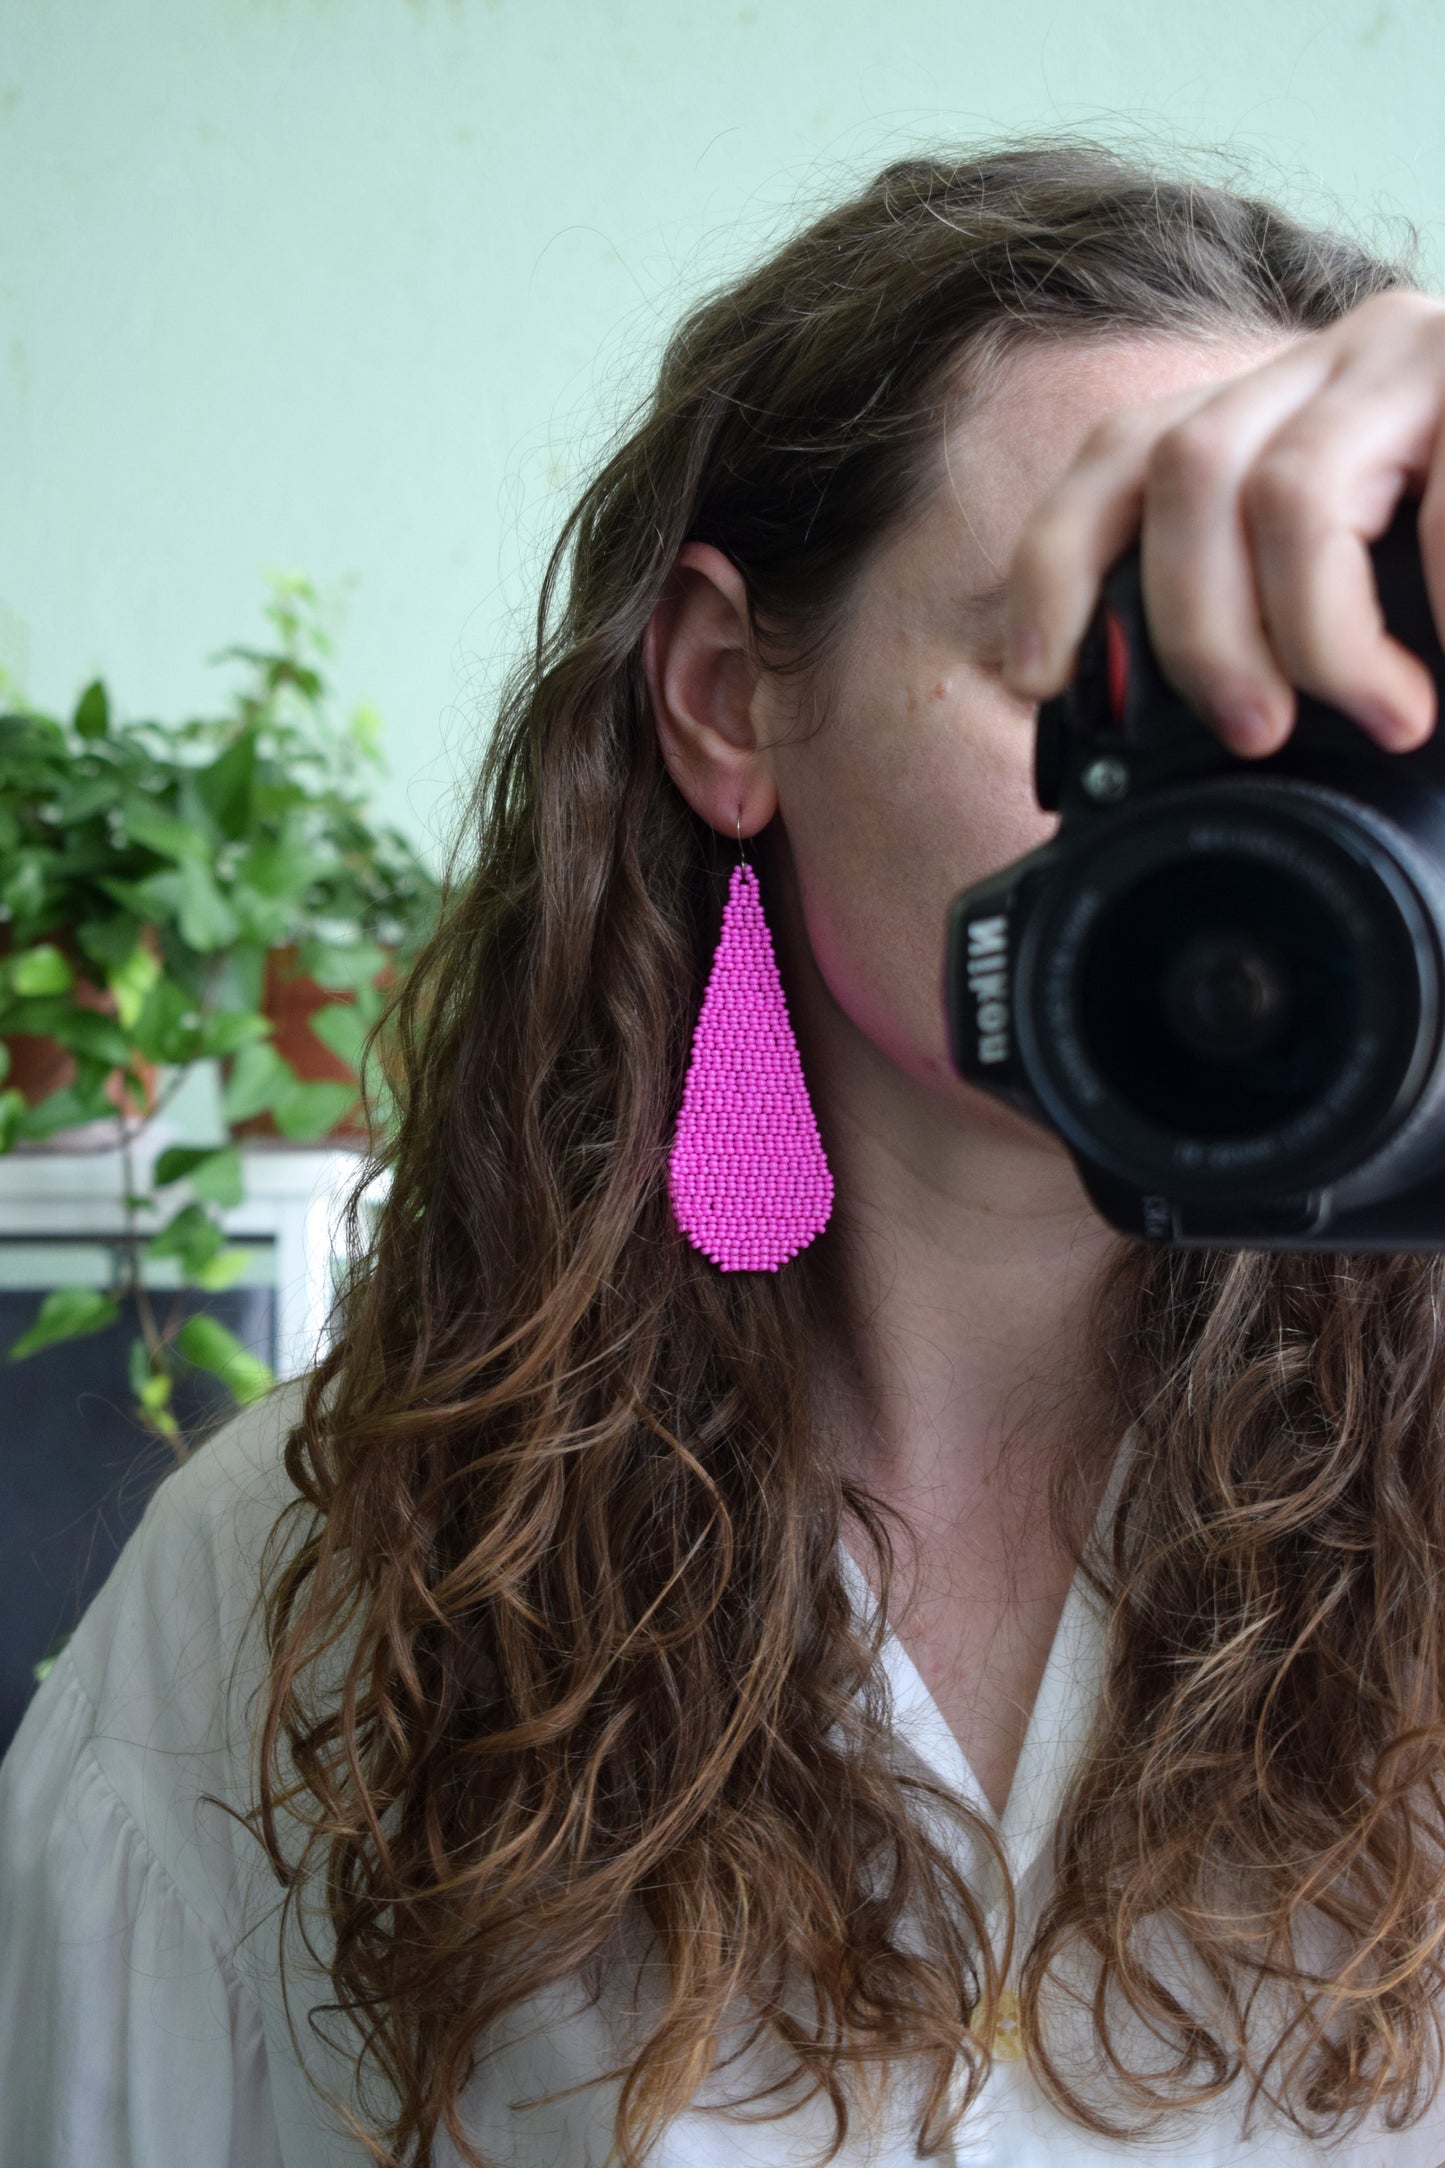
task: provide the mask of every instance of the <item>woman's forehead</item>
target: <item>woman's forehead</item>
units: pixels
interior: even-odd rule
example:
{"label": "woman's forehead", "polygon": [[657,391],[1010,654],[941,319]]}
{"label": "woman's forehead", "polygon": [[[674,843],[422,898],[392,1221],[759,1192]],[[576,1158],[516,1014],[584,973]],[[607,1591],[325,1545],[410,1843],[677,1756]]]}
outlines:
{"label": "woman's forehead", "polygon": [[1026,343],[1001,359],[984,390],[957,415],[945,435],[946,463],[963,457],[975,465],[1066,459],[1092,426],[1112,411],[1235,376],[1282,350],[1293,339],[1253,337],[1187,338],[1141,335]]}
{"label": "woman's forehead", "polygon": [[1092,428],[1110,412],[1243,373],[1294,342],[1287,338],[1186,339],[1139,335],[1128,338],[1030,342],[1004,357],[991,374],[988,388],[952,422],[944,434],[937,481],[909,530],[913,546],[926,549],[944,543],[1001,579],[1019,529],[1036,501],[1064,473]]}

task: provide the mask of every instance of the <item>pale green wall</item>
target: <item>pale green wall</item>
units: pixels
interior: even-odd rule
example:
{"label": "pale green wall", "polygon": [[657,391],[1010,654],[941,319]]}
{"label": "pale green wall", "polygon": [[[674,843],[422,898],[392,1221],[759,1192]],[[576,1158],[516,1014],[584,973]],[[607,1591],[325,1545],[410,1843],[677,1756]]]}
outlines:
{"label": "pale green wall", "polygon": [[451,790],[470,773],[498,660],[514,649],[540,550],[600,429],[645,383],[659,340],[685,300],[857,173],[918,142],[1055,126],[1161,130],[1183,147],[1223,144],[1301,210],[1425,224],[1431,282],[1440,285],[1439,211],[1445,200],[1445,33],[1439,0],[1221,0],[988,0],[313,0],[0,0],[0,657],[40,705],[63,705],[99,670],[129,715],[213,702],[224,680],[203,658],[226,640],[258,634],[263,564],[307,570],[337,606],[342,694],[378,704],[388,723],[392,814],[431,849],[448,823]]}

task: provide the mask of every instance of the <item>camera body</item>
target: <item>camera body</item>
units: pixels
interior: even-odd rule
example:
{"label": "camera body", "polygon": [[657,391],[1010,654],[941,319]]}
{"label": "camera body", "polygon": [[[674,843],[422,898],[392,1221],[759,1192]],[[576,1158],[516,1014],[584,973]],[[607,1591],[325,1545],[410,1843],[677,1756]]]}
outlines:
{"label": "camera body", "polygon": [[[1445,729],[1408,753],[1387,752],[1344,714],[1301,693],[1294,730],[1277,754],[1248,760],[1231,752],[1162,675],[1147,634],[1137,546],[1110,570],[1070,687],[1038,710],[1034,761],[1036,798],[1061,821],[1052,840],[958,894],[949,909],[943,981],[951,1057],[960,1076],[1062,1136],[1099,1214],[1124,1233],[1181,1247],[1405,1251],[1445,1247]],[[1371,552],[1385,626],[1430,669],[1445,708],[1445,664],[1420,561],[1414,501],[1405,500]]]}

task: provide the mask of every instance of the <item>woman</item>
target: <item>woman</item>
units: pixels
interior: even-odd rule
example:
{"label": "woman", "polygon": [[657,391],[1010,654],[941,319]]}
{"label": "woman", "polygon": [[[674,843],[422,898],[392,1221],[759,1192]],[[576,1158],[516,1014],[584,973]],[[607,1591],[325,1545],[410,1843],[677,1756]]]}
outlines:
{"label": "woman", "polygon": [[[36,1700],[0,1777],[0,2157],[32,2168],[389,2162],[569,2163],[1243,2161],[1433,2168],[1445,2155],[1440,2050],[1445,1632],[1437,1258],[1160,1251],[1124,1241],[1094,1215],[1060,1141],[962,1084],[946,1062],[938,964],[949,897],[1052,833],[1031,792],[1033,702],[1064,684],[1105,568],[1142,526],[1147,607],[1165,667],[1227,742],[1252,755],[1282,743],[1304,686],[1395,747],[1433,727],[1431,682],[1379,629],[1365,548],[1409,488],[1445,626],[1445,310],[1395,267],[1233,193],[1156,176],[1089,144],[1049,142],[896,165],[684,321],[644,415],[576,507],[545,583],[535,656],[506,699],[474,807],[475,859],[391,1021],[401,1120],[385,1210],[344,1294],[334,1347],[310,1377],[236,1419],[170,1479]],[[779,1269],[721,1269],[708,1254],[680,1151],[722,907],[740,856],[755,869],[826,1166],[798,1109],[813,1206]]]}

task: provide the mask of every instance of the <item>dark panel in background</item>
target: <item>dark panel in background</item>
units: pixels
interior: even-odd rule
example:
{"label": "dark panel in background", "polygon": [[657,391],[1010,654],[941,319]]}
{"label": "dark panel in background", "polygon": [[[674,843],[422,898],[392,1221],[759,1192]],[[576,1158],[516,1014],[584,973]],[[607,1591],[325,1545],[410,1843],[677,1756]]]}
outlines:
{"label": "dark panel in background", "polygon": [[[130,1413],[126,1357],[136,1329],[126,1314],[102,1333],[54,1346],[15,1363],[0,1358],[0,1755],[8,1747],[35,1686],[34,1666],[61,1636],[70,1632],[101,1585],[174,1457],[165,1442],[147,1436]],[[276,1314],[274,1291],[267,1286],[245,1286],[183,1299],[182,1315],[201,1308],[229,1327],[256,1355],[275,1366]],[[205,1424],[233,1403],[217,1379],[192,1371],[178,1387],[175,1412],[184,1429]],[[0,1292],[0,1350],[7,1349],[33,1322],[43,1291],[3,1288]]]}

